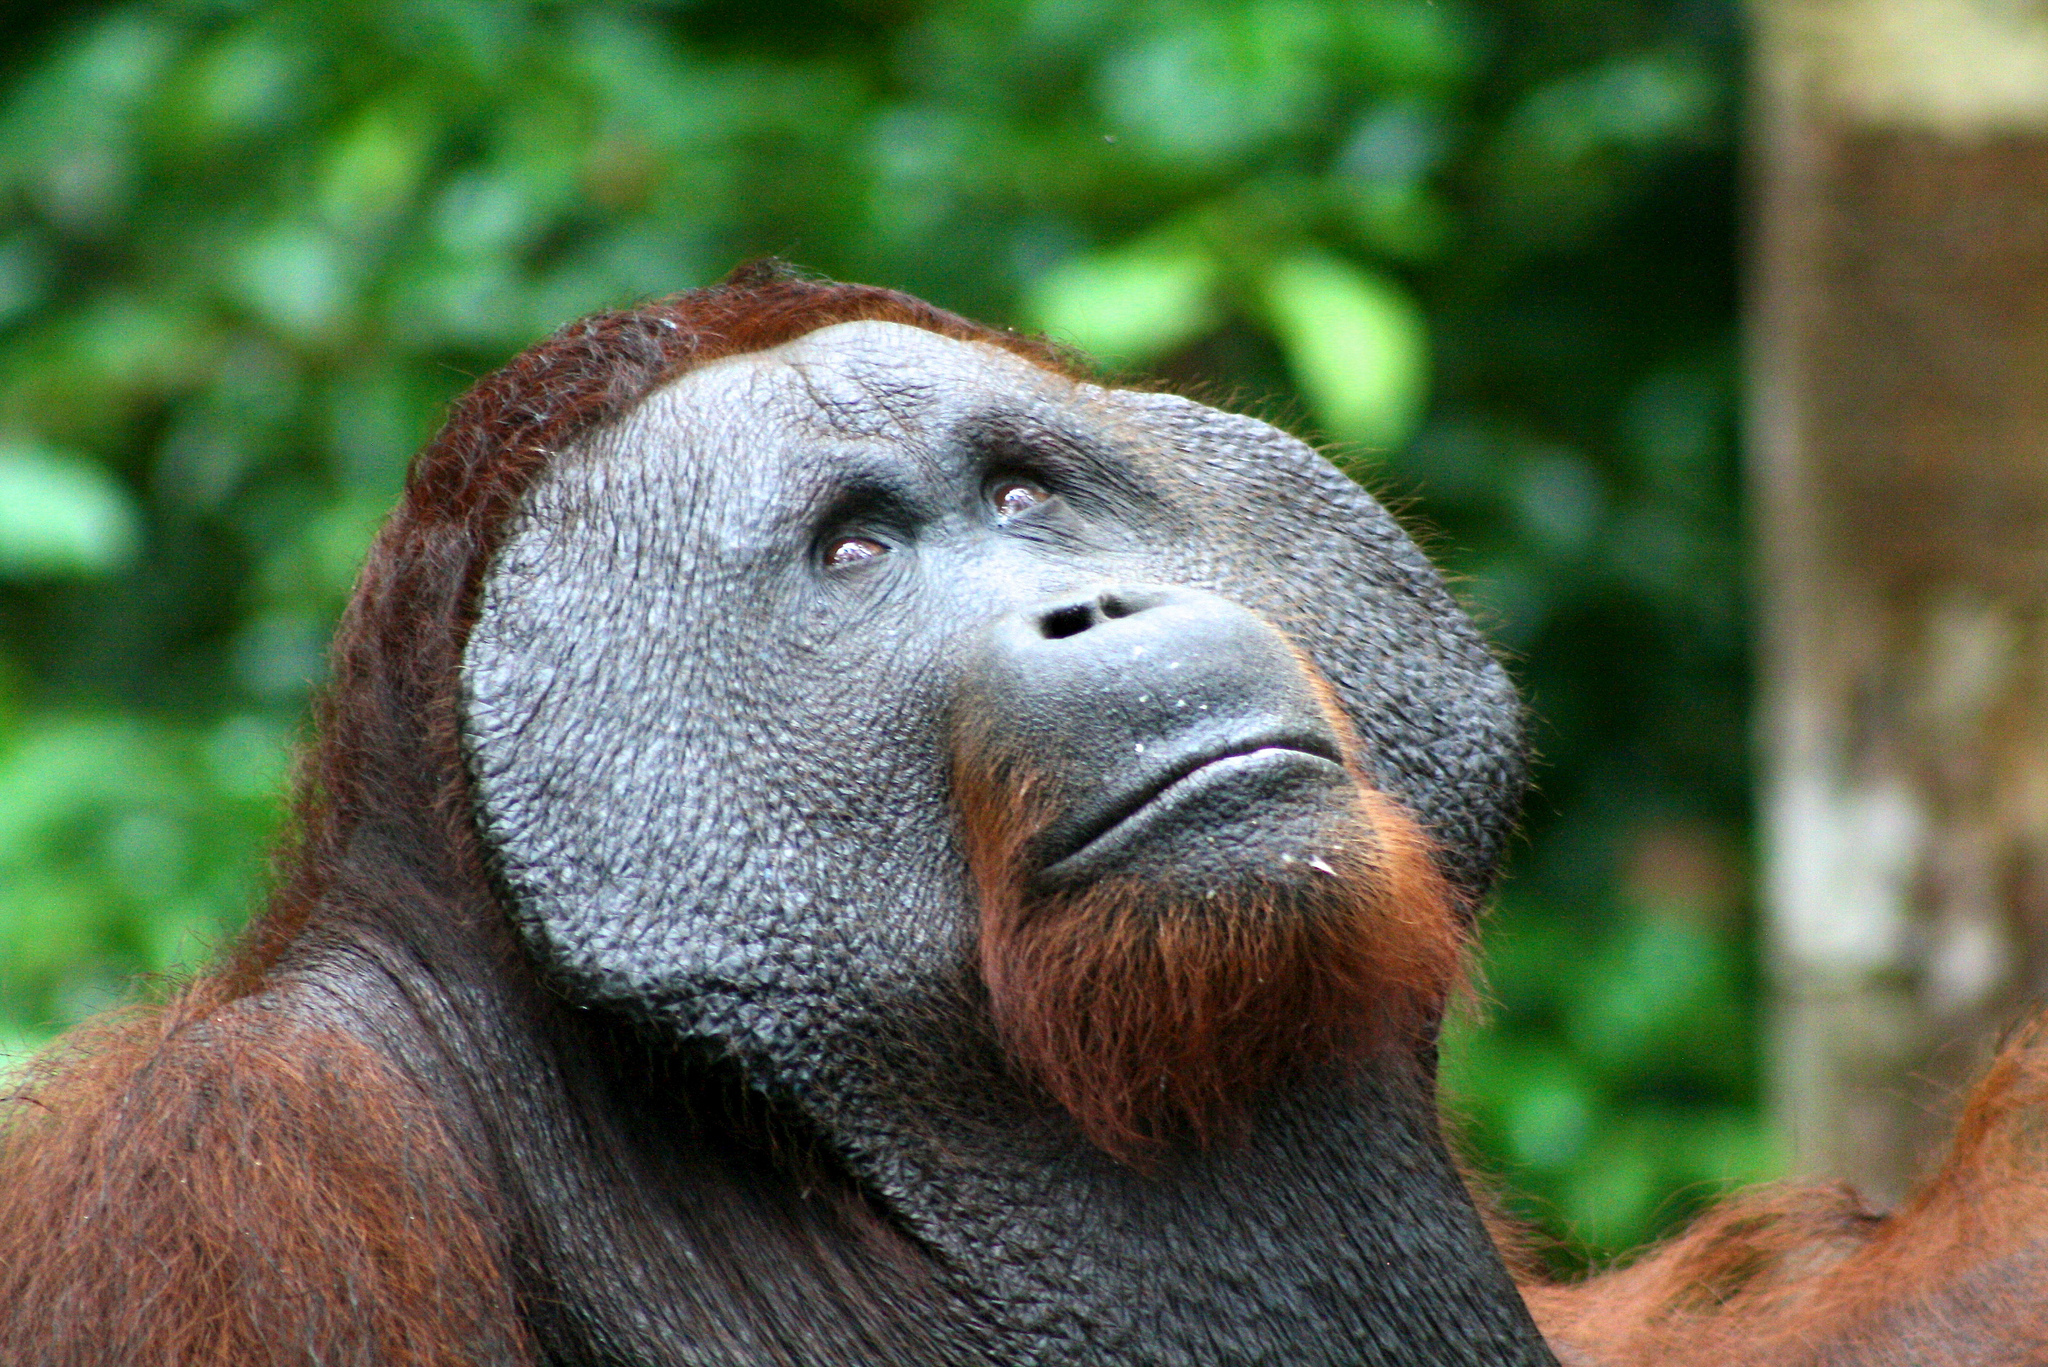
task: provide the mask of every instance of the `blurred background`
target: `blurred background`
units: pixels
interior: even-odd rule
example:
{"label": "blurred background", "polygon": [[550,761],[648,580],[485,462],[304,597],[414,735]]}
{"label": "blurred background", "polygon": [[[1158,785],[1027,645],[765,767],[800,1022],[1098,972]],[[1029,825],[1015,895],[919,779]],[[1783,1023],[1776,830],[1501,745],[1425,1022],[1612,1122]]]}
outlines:
{"label": "blurred background", "polygon": [[263,896],[266,854],[331,625],[410,456],[470,381],[578,314],[713,281],[743,259],[773,253],[830,276],[898,286],[975,317],[1046,331],[1106,363],[1311,434],[1423,535],[1528,694],[1537,785],[1485,938],[1483,1011],[1448,1042],[1445,1075],[1471,1149],[1574,1261],[1605,1257],[1665,1230],[1722,1190],[1797,1167],[1764,1045],[1787,1017],[1752,857],[1757,626],[1746,525],[1738,466],[1738,255],[1770,230],[1739,227],[1737,135],[1798,104],[1752,100],[1749,47],[1731,0],[738,0],[628,4],[365,0],[7,5],[0,56],[0,1048],[21,1050],[204,959]]}

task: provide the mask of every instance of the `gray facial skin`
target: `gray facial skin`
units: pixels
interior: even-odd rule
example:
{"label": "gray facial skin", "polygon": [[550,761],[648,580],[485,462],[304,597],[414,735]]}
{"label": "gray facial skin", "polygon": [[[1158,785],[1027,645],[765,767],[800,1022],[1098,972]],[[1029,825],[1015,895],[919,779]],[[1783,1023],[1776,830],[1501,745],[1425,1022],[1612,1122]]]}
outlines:
{"label": "gray facial skin", "polygon": [[[566,996],[637,1021],[651,1041],[724,1059],[761,1092],[801,1111],[893,1221],[933,1253],[940,1276],[994,1326],[973,1348],[990,1360],[1044,1362],[1534,1363],[1548,1360],[1474,1217],[1435,1131],[1431,1061],[1294,1090],[1265,1104],[1247,1141],[1144,1177],[1107,1160],[1005,1074],[981,1031],[969,964],[975,914],[948,791],[947,733],[963,672],[1001,620],[1113,585],[1160,585],[1217,595],[1285,633],[1337,687],[1376,783],[1406,804],[1437,841],[1447,874],[1476,902],[1498,857],[1523,780],[1517,705],[1509,684],[1416,548],[1377,504],[1308,448],[1269,426],[1172,397],[1082,385],[996,349],[890,323],[857,321],[700,368],[653,394],[625,419],[555,459],[519,511],[488,574],[464,666],[465,736],[484,829],[531,953]],[[1006,520],[989,497],[1005,476],[1028,480],[1054,497]],[[851,567],[827,564],[825,548],[845,535],[873,539],[887,553]]]}

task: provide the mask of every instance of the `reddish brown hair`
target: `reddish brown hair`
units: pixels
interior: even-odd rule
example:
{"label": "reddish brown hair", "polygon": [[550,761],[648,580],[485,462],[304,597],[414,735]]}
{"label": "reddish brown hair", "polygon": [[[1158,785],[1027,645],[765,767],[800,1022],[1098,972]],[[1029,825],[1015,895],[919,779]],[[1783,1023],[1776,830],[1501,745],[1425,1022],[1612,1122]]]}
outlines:
{"label": "reddish brown hair", "polygon": [[196,1024],[183,1010],[84,1033],[69,1044],[81,1062],[48,1059],[27,1081],[34,1103],[16,1105],[0,1175],[0,1359],[49,1367],[148,1367],[285,1362],[427,1367],[528,1359],[492,1219],[473,1171],[448,1139],[429,1100],[357,1039],[307,1026],[276,1011],[247,1006]]}
{"label": "reddish brown hair", "polygon": [[1035,890],[1025,855],[1047,821],[1028,760],[1007,754],[979,718],[966,717],[956,729],[954,775],[968,859],[980,900],[978,960],[995,1027],[1013,1065],[1060,1104],[1096,1146],[1135,1167],[1150,1167],[1177,1136],[1201,1145],[1233,1136],[1252,1102],[1304,1069],[1353,1067],[1381,1049],[1415,1050],[1426,1042],[1460,973],[1463,923],[1425,835],[1400,804],[1373,787],[1356,761],[1357,741],[1322,677],[1302,658],[1330,724],[1345,739],[1356,788],[1353,809],[1315,878],[1212,898],[1119,876],[1072,890]]}
{"label": "reddish brown hair", "polygon": [[1874,1214],[1846,1187],[1770,1187],[1733,1198],[1707,1212],[1685,1233],[1620,1270],[1567,1286],[1527,1276],[1522,1290],[1538,1323],[1568,1367],[1849,1367],[1859,1364],[1923,1367],[2016,1367],[2048,1360],[2048,1132],[2048,1022],[2038,1018],[2004,1050],[1969,1099],[1947,1158],[1931,1179],[1894,1213]]}
{"label": "reddish brown hair", "polygon": [[[550,458],[692,366],[861,318],[900,322],[1062,366],[1043,345],[980,326],[891,291],[801,281],[766,267],[705,290],[573,324],[476,386],[417,462],[404,500],[378,539],[341,632],[280,891],[232,960],[168,1005],[84,1032],[32,1070],[0,1110],[0,1360],[50,1367],[309,1361],[426,1367],[534,1356],[511,1288],[516,1212],[502,1211],[487,1146],[455,1130],[463,1115],[356,1030],[317,1022],[289,969],[300,940],[407,953],[444,985],[472,970],[505,987],[513,950],[477,844],[457,739],[456,677],[478,586],[505,520]],[[1066,899],[1029,896],[1017,864],[1036,822],[1028,775],[968,737],[958,767],[971,863],[982,893],[981,962],[997,1024],[1018,1063],[1106,1149],[1143,1163],[1176,1130],[1213,1138],[1288,1066],[1342,1064],[1425,1036],[1456,973],[1458,924],[1424,841],[1398,806],[1360,781],[1354,847],[1327,900],[1209,909],[1122,884]],[[2048,1044],[2039,1025],[2004,1054],[1968,1109],[1948,1164],[1900,1213],[1877,1217],[1840,1192],[1768,1193],[1732,1203],[1634,1266],[1575,1288],[1529,1284],[1530,1306],[1568,1364],[1980,1364],[2048,1361],[2042,1115],[2048,1112]],[[883,1278],[846,1275],[866,1293]]]}
{"label": "reddish brown hair", "polygon": [[277,892],[228,960],[162,1008],[80,1034],[0,1099],[0,1359],[56,1364],[315,1361],[418,1366],[527,1357],[506,1265],[507,1217],[485,1198],[494,1185],[446,1130],[433,1098],[356,1035],[317,1027],[264,1001],[301,943],[372,944],[445,980],[505,981],[515,954],[473,824],[455,709],[458,673],[479,586],[506,520],[550,458],[692,367],[852,320],[884,320],[1000,347],[1057,370],[1065,361],[1042,343],[970,322],[895,291],[803,280],[772,264],[743,269],[721,285],[573,323],[465,393],[437,437],[415,460],[403,499],[374,543],[338,635]]}

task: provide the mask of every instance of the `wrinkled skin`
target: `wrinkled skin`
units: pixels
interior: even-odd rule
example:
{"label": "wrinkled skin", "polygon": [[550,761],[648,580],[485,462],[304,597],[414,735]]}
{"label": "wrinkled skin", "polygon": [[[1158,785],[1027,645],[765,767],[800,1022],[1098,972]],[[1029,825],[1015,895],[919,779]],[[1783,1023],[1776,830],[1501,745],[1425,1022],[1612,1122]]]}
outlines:
{"label": "wrinkled skin", "polygon": [[[715,286],[571,324],[476,384],[415,462],[342,620],[275,892],[234,948],[165,1003],[84,1027],[0,1095],[0,1361],[76,1367],[315,1361],[326,1367],[1013,1367],[1017,1364],[1551,1364],[1449,1157],[1435,1117],[1435,1033],[1522,782],[1514,696],[1427,564],[1376,503],[1284,433],[1175,398],[1091,387],[1044,346],[883,289],[805,280],[762,262]],[[1967,1105],[1949,1161],[1900,1211],[1877,1216],[1844,1191],[1772,1191],[1731,1202],[1632,1267],[1526,1293],[1570,1363],[2040,1362],[2042,1038],[2039,1027],[2017,1036]]]}
{"label": "wrinkled skin", "polygon": [[[782,1046],[811,1026],[806,993],[824,989],[839,1003],[930,992],[956,970],[963,924],[961,864],[949,811],[945,721],[1004,625],[1113,587],[1198,590],[1283,629],[1337,684],[1373,776],[1435,834],[1454,877],[1476,895],[1497,857],[1520,785],[1518,714],[1509,686],[1413,544],[1369,497],[1301,444],[1266,425],[1167,396],[1082,386],[1003,353],[885,322],[830,327],[772,352],[730,358],[683,377],[548,472],[493,566],[467,657],[469,740],[487,825],[531,936],[580,990],[737,1048]],[[1088,712],[1085,688],[1072,700],[1044,699],[1015,725],[1068,735]],[[1052,497],[1007,519],[990,502],[1005,480],[1030,481]],[[837,569],[822,561],[830,541],[871,537],[888,554]],[[1105,704],[1161,682],[1101,670]],[[1195,667],[1215,668],[1224,648],[1191,638]],[[1165,727],[1143,718],[1130,726],[1134,744]]]}
{"label": "wrinkled skin", "polygon": [[[631,1021],[655,1049],[680,1049],[785,1107],[853,1186],[919,1248],[960,1327],[935,1332],[958,1362],[1538,1363],[1548,1361],[1437,1137],[1430,1051],[1320,1072],[1248,1101],[1252,1119],[1237,1138],[1142,1173],[1099,1152],[1005,1064],[990,1039],[972,965],[976,910],[955,809],[950,745],[964,711],[1039,764],[1054,820],[1032,851],[1033,877],[1055,885],[1134,873],[1188,890],[1308,877],[1332,812],[1352,790],[1337,730],[1355,731],[1358,766],[1420,821],[1469,914],[1499,853],[1522,781],[1517,708],[1508,684],[1417,550],[1377,504],[1308,449],[1266,425],[1170,397],[1083,385],[992,347],[866,320],[695,369],[554,461],[524,501],[487,575],[464,665],[463,728],[482,826],[529,950],[562,995]],[[653,1292],[632,1317],[605,1310],[619,1249],[551,1265],[547,1294],[572,1307],[556,1350],[576,1362],[694,1331]],[[543,1243],[581,1237],[575,1182],[539,1179]],[[1341,719],[1318,712],[1316,673],[1333,684]]]}

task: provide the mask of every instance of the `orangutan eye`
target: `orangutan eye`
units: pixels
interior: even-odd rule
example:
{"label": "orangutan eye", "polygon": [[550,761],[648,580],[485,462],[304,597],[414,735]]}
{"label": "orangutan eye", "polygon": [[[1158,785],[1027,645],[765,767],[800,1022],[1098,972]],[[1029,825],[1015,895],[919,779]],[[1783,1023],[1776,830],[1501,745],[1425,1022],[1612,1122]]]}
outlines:
{"label": "orangutan eye", "polygon": [[824,554],[825,563],[830,567],[843,567],[859,564],[880,558],[888,553],[888,547],[872,538],[857,536],[846,536],[835,539],[827,545]]}
{"label": "orangutan eye", "polygon": [[991,491],[991,501],[1000,520],[1006,521],[1036,505],[1045,502],[1050,496],[1044,489],[1030,482],[1012,479],[997,483]]}

